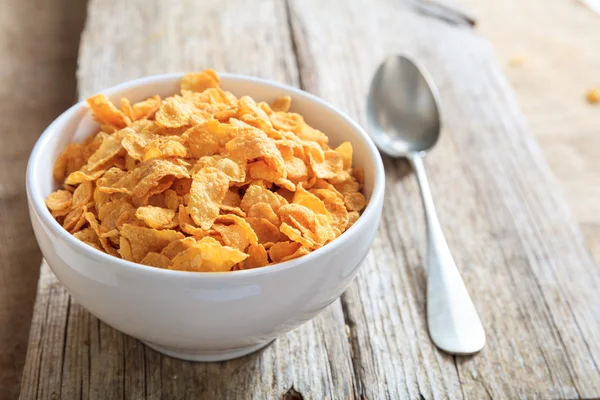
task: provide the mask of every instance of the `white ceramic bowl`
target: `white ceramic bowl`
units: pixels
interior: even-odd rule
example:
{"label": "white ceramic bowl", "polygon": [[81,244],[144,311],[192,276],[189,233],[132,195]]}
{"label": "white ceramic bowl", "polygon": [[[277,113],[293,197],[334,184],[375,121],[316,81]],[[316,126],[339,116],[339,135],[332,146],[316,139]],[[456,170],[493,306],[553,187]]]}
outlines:
{"label": "white ceramic bowl", "polygon": [[[81,141],[98,129],[84,101],[76,104],[56,119],[40,137],[29,159],[26,182],[30,214],[35,234],[43,254],[52,270],[76,301],[105,323],[144,342],[158,351],[177,358],[200,361],[215,361],[238,357],[260,349],[278,336],[311,319],[340,296],[356,274],[371,245],[379,224],[384,194],[384,171],[379,153],[364,131],[340,111],[312,95],[287,85],[240,75],[221,74],[222,87],[238,96],[249,95],[256,100],[270,101],[285,93],[292,97],[292,110],[303,115],[308,123],[326,133],[334,146],[347,140],[353,144],[355,166],[363,167],[365,172],[364,193],[368,200],[368,205],[356,223],[342,235],[331,243],[303,257],[275,265],[252,270],[218,273],[186,272],[160,269],[128,262],[98,251],[74,238],[53,219],[44,203],[44,199],[59,186],[52,176],[53,164],[63,149],[72,141]],[[182,74],[168,74],[134,80],[103,91],[115,104],[123,96],[137,102],[156,93],[166,97],[178,92]]]}

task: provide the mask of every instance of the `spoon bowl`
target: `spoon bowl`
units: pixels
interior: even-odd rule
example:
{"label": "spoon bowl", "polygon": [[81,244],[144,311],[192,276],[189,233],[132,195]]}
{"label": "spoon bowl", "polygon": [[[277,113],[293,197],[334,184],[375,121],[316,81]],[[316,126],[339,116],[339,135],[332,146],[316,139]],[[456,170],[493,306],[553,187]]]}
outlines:
{"label": "spoon bowl", "polygon": [[372,138],[382,152],[392,157],[404,157],[413,152],[422,152],[428,150],[434,146],[438,140],[441,129],[439,107],[439,95],[431,77],[417,66],[413,61],[402,55],[395,55],[388,58],[380,65],[372,81],[368,97],[367,114],[368,127]]}

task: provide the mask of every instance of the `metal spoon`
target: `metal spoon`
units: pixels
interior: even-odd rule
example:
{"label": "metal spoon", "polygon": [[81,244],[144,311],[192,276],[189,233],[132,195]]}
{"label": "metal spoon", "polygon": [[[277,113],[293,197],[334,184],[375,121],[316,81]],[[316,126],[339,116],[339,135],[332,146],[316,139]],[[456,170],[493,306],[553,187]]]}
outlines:
{"label": "metal spoon", "polygon": [[428,281],[427,300],[427,316],[429,332],[432,340],[438,348],[452,354],[472,354],[481,350],[485,344],[485,333],[475,308],[452,257],[438,220],[428,183],[422,158],[426,151],[432,148],[436,143],[440,134],[440,120],[437,89],[428,74],[405,56],[398,55],[389,57],[381,64],[372,81],[368,98],[368,108],[367,115],[370,134],[380,151],[392,157],[406,157],[410,162],[418,179],[427,225],[428,246],[427,253]]}

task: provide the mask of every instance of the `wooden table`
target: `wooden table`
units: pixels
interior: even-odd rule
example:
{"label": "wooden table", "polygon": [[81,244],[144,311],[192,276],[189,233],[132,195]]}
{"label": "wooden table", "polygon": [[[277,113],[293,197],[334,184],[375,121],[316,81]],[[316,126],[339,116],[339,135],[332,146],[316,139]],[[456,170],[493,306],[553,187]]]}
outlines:
{"label": "wooden table", "polygon": [[416,183],[405,162],[386,159],[387,187],[385,210],[379,234],[359,276],[342,297],[317,318],[296,329],[254,355],[222,363],[196,364],[165,357],[102,323],[71,300],[46,266],[42,267],[20,397],[25,398],[341,398],[592,398],[600,396],[600,271],[587,250],[563,198],[523,120],[509,86],[494,61],[489,44],[469,29],[418,14],[406,4],[394,0],[378,1],[376,7],[368,1],[267,0],[216,2],[182,1],[171,7],[157,0],[91,0],[81,46],[78,75],[80,96],[84,97],[124,80],[155,73],[210,68],[250,74],[295,84],[334,103],[364,124],[364,99],[372,73],[383,56],[404,50],[425,63],[439,85],[444,113],[444,137],[426,162],[443,227],[463,276],[479,310],[488,335],[488,346],[476,357],[453,357],[437,351],[428,337],[424,317],[425,272],[422,262],[424,231]]}
{"label": "wooden table", "polygon": [[[560,183],[566,198],[597,263],[600,262],[600,134],[600,104],[590,105],[583,96],[589,89],[600,86],[600,52],[594,44],[600,36],[600,15],[584,5],[584,0],[560,0],[556,1],[538,0],[509,0],[489,2],[477,0],[462,0],[478,17],[477,30],[492,42],[495,53],[517,95],[520,107],[553,173]],[[553,27],[547,26],[550,20]]]}
{"label": "wooden table", "polygon": [[75,97],[76,87],[75,74],[76,70],[77,48],[85,14],[85,3],[68,0],[37,1],[33,0],[9,0],[0,2],[0,357],[0,399],[16,399],[19,393],[19,383],[25,359],[29,331],[36,291],[41,255],[34,237],[27,208],[25,189],[25,172],[28,156],[39,135],[53,119],[72,104]]}

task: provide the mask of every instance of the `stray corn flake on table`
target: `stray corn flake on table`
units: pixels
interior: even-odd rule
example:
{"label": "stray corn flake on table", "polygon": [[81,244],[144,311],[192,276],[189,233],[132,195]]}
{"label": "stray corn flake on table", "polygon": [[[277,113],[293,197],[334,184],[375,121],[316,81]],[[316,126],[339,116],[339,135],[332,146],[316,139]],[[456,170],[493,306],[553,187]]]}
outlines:
{"label": "stray corn flake on table", "polygon": [[256,268],[297,258],[325,245],[339,236],[357,220],[367,201],[362,194],[363,170],[352,167],[352,145],[347,141],[334,149],[330,148],[325,134],[307,125],[301,115],[290,112],[291,100],[289,96],[279,97],[270,105],[245,96],[239,98],[219,88],[219,77],[214,70],[186,74],[181,81],[181,94],[162,99],[157,95],[133,104],[126,98],[121,99],[120,110],[101,93],[86,100],[102,129],[82,143],[71,143],[55,162],[54,177],[64,187],[48,196],[46,205],[58,222],[78,239],[99,250],[126,260],[160,268],[190,271],[226,271]]}

